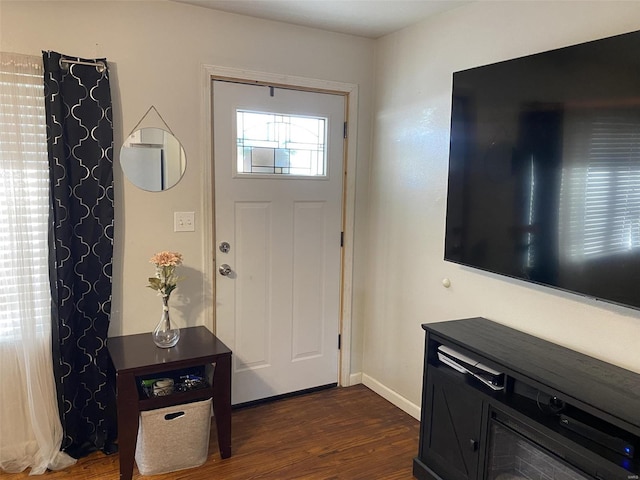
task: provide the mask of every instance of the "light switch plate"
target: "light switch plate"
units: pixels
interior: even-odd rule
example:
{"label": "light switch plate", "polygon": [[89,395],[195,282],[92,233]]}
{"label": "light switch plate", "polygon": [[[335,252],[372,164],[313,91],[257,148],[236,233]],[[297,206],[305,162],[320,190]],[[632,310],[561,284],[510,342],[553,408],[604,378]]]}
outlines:
{"label": "light switch plate", "polygon": [[174,212],[174,232],[195,232],[195,212]]}

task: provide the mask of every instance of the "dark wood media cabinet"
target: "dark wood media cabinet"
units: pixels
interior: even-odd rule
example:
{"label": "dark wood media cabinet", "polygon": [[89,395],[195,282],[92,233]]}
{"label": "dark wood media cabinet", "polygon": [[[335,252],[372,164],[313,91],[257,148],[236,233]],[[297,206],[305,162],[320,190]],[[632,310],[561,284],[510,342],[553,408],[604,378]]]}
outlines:
{"label": "dark wood media cabinet", "polygon": [[[609,480],[638,480],[640,472],[640,374],[607,363],[483,318],[472,318],[421,325],[426,333],[419,452],[413,463],[413,475],[420,480],[492,480],[501,476],[495,474],[497,434],[504,431],[540,452],[571,473],[570,478]],[[468,373],[458,371],[438,358],[438,347],[447,347],[500,373],[502,389],[495,390]],[[546,472],[541,478],[561,479],[564,475]],[[519,478],[532,478],[522,473]]]}

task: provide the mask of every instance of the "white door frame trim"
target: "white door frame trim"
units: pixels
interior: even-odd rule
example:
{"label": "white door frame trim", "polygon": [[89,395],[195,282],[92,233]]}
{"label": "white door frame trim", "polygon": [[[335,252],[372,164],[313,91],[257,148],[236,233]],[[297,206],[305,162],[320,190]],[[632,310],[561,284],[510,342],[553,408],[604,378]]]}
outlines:
{"label": "white door frame trim", "polygon": [[339,82],[210,65],[201,65],[201,100],[203,160],[202,165],[202,184],[203,266],[203,294],[205,314],[205,323],[215,334],[215,260],[213,194],[213,151],[212,98],[211,81],[215,79],[233,80],[248,83],[271,84],[296,88],[332,92],[345,95],[347,104],[345,116],[348,123],[348,135],[344,163],[343,225],[344,239],[342,254],[342,266],[340,320],[339,331],[341,338],[341,345],[339,363],[339,384],[348,387],[351,383],[351,340],[353,289],[354,232],[356,168],[358,85]]}

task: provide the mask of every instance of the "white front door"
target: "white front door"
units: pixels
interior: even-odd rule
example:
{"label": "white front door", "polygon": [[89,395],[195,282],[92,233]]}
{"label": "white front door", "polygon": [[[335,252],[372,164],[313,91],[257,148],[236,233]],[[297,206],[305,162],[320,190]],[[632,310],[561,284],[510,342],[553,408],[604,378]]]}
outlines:
{"label": "white front door", "polygon": [[213,127],[215,195],[216,335],[233,350],[232,404],[238,404],[334,383],[338,380],[338,343],[340,299],[341,253],[345,96],[214,80],[213,85]]}

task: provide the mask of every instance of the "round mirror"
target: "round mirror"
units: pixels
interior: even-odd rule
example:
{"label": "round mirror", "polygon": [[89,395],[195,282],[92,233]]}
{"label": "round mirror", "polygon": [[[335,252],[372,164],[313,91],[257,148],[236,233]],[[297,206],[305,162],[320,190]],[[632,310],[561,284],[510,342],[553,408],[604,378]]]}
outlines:
{"label": "round mirror", "polygon": [[186,158],[184,150],[179,141],[168,131],[158,128],[142,128],[132,133],[123,144],[120,153],[120,162],[127,179],[140,188],[149,191],[161,191],[171,188],[181,179],[186,167]]}

